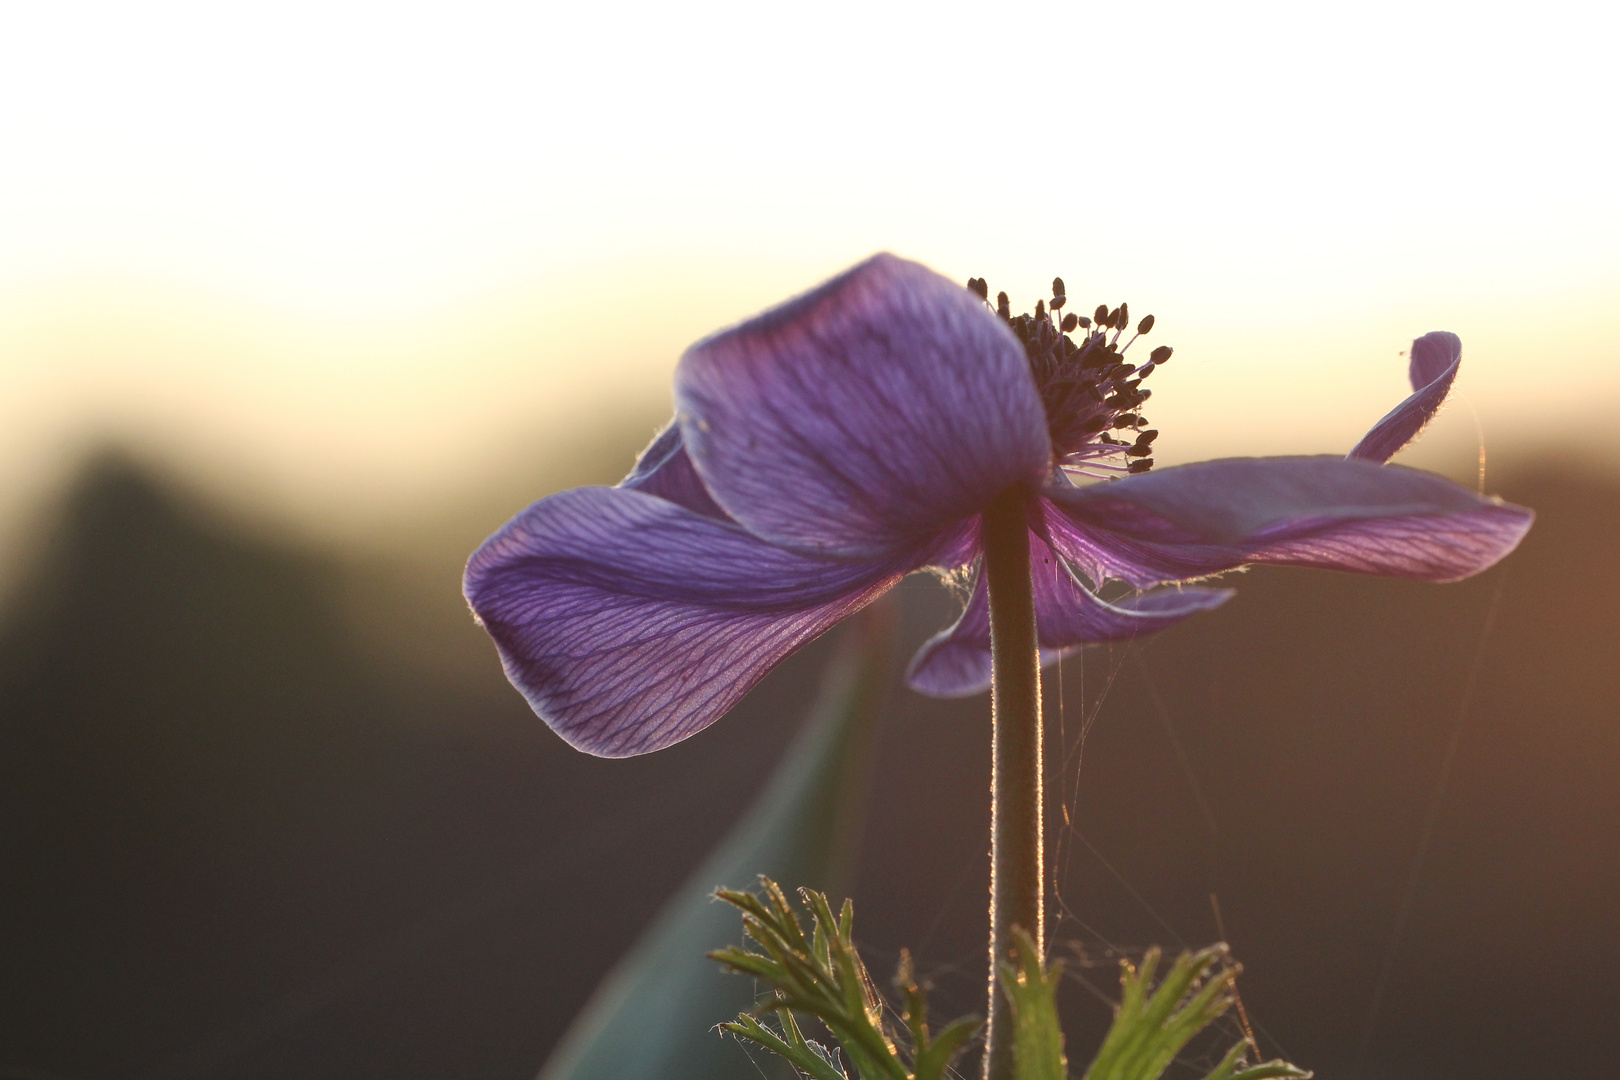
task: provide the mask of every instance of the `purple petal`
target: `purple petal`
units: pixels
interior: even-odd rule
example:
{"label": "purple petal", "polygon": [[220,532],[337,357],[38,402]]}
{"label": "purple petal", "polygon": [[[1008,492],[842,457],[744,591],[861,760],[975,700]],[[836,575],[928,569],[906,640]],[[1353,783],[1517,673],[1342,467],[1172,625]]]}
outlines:
{"label": "purple petal", "polygon": [[[1162,590],[1107,603],[1088,591],[1046,542],[1031,533],[1031,559],[1038,637],[1043,665],[1054,663],[1080,646],[1098,642],[1124,640],[1157,632],[1195,613],[1217,607],[1233,595],[1233,590],[1192,588]],[[966,607],[956,623],[927,642],[915,656],[907,672],[908,684],[917,691],[939,697],[968,696],[990,688],[991,662],[987,590],[982,574],[976,582]]]}
{"label": "purple petal", "polygon": [[1045,524],[1054,547],[1094,580],[1117,577],[1139,587],[1207,575],[1251,562],[1310,566],[1435,581],[1458,580],[1490,567],[1516,546],[1534,520],[1532,511],[1480,495],[1429,473],[1357,460],[1329,457],[1229,458],[1171,468],[1082,488],[1049,487],[1044,491]]}
{"label": "purple petal", "polygon": [[468,563],[464,584],[466,598],[496,643],[507,674],[541,718],[572,745],[595,755],[617,757],[651,752],[690,736],[718,718],[788,653],[886,590],[922,558],[881,562],[837,562],[799,555],[766,544],[741,529],[639,491],[597,487],[572,490],[535,503],[482,545]]}
{"label": "purple petal", "polygon": [[637,490],[666,499],[704,516],[726,521],[731,520],[714,501],[700,479],[685,450],[679,425],[672,419],[654,437],[638,458],[630,474],[616,486],[622,489]]}
{"label": "purple petal", "polygon": [[1415,391],[1379,421],[1348,454],[1350,458],[1385,463],[1416,437],[1443,403],[1455,379],[1460,363],[1461,344],[1458,335],[1437,330],[1415,340],[1410,351],[1409,377]]}
{"label": "purple petal", "polygon": [[675,383],[677,413],[688,453],[713,499],[753,534],[783,547],[843,557],[880,557],[925,541],[941,530],[980,511],[995,495],[1016,482],[1038,487],[1049,470],[1050,448],[1043,409],[1021,348],[1009,330],[968,290],[917,264],[884,254],[874,257],[805,295],[691,347],[679,363]]}

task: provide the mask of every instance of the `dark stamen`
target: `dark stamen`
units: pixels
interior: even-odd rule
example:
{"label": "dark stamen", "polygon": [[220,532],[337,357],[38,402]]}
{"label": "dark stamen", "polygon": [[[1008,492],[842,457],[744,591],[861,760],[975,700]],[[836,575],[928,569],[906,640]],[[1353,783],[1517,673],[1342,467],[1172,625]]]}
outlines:
{"label": "dark stamen", "polygon": [[[1049,434],[1058,465],[1071,475],[1102,479],[1150,470],[1152,445],[1159,432],[1145,429],[1140,407],[1152,393],[1140,383],[1171,354],[1168,346],[1155,349],[1149,361],[1140,367],[1122,360],[1130,342],[1119,339],[1130,323],[1128,304],[1098,306],[1092,318],[1065,311],[1068,293],[1062,278],[1053,278],[1051,300],[1037,300],[1032,314],[1012,315],[1007,293],[997,293],[996,310],[1022,345],[1047,416]],[[969,278],[968,289],[985,301],[990,293],[985,278]],[[1155,319],[1150,314],[1137,323],[1137,336],[1153,329]],[[1132,434],[1134,443],[1111,436],[1110,429]]]}

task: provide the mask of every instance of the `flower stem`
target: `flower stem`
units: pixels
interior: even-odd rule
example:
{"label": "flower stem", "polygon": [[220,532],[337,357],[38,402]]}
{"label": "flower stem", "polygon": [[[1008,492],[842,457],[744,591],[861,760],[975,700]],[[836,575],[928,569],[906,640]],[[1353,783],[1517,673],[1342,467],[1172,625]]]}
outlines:
{"label": "flower stem", "polygon": [[1000,965],[1011,961],[1015,950],[1014,928],[1024,929],[1044,957],[1044,882],[1042,816],[1042,735],[1040,673],[1030,562],[1029,530],[1025,514],[1027,492],[1013,487],[996,498],[983,516],[983,569],[988,589],[993,667],[992,845],[991,866],[989,1020],[986,1028],[985,1080],[1014,1080],[1014,1027],[1009,1002],[996,975]]}

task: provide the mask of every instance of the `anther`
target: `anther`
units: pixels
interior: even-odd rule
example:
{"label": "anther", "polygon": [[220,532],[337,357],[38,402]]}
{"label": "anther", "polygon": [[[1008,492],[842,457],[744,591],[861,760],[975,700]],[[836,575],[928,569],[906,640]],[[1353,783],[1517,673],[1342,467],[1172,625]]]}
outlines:
{"label": "anther", "polygon": [[970,278],[966,287],[982,300],[988,300],[988,286],[986,280],[981,278]]}
{"label": "anther", "polygon": [[[1153,350],[1152,357],[1140,367],[1123,361],[1130,343],[1120,339],[1131,323],[1128,305],[1099,305],[1091,317],[1067,310],[1066,286],[1061,278],[1053,278],[1051,300],[1037,300],[1032,313],[1012,316],[1007,293],[997,293],[996,309],[1022,344],[1047,412],[1051,440],[1062,467],[1096,480],[1098,471],[1140,473],[1152,468],[1152,446],[1159,432],[1145,427],[1140,407],[1152,394],[1140,382],[1172,353],[1168,346]],[[976,296],[988,297],[986,280],[970,277],[968,287]],[[1152,330],[1155,320],[1150,314],[1136,323],[1136,336]],[[1071,338],[1068,334],[1083,327],[1088,333]],[[1114,437],[1113,430],[1131,439]]]}
{"label": "anther", "polygon": [[1166,346],[1161,346],[1154,349],[1150,355],[1150,361],[1155,365],[1160,365],[1169,359],[1173,351],[1172,347]]}

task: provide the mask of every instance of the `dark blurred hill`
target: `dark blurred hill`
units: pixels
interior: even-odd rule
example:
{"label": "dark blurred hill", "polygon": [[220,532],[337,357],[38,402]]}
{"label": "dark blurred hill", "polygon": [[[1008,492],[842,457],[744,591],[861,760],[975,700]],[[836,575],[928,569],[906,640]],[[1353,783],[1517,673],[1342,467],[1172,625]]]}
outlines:
{"label": "dark blurred hill", "polygon": [[[388,568],[249,534],[114,456],[87,469],[0,631],[0,1077],[530,1077],[606,968],[750,798],[796,725],[825,650],[811,646],[708,732],[651,758],[609,762],[574,754],[530,716],[458,604],[453,566],[425,584]],[[1109,951],[1215,940],[1212,892],[1245,972],[1241,987],[1267,1053],[1280,1047],[1330,1080],[1350,1077],[1365,1043],[1364,1077],[1612,1076],[1611,1015],[1620,998],[1620,664],[1620,486],[1548,465],[1513,473],[1504,492],[1542,515],[1521,552],[1483,578],[1443,588],[1293,571],[1251,572],[1229,606],[1138,648],[1087,652],[1049,679],[1053,845],[1067,912],[1054,933],[1093,960],[1068,991],[1071,1055],[1079,1056],[1107,1015],[1081,982],[1112,992]],[[934,979],[941,1012],[980,1009],[988,762],[986,702],[935,703],[902,692],[886,728],[857,893],[861,935],[880,970],[907,944]],[[903,585],[914,640],[950,617],[946,597],[920,578]],[[1411,874],[1453,737],[1457,742],[1419,874]],[[1099,701],[1082,756],[1077,734]]]}

